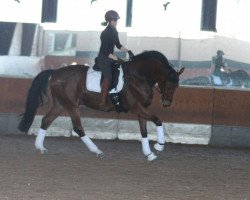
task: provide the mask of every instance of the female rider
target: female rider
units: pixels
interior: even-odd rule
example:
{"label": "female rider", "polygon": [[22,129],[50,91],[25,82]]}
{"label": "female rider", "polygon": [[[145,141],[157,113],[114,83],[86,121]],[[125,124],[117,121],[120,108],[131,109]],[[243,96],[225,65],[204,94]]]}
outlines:
{"label": "female rider", "polygon": [[118,33],[116,28],[118,19],[120,18],[117,12],[113,10],[110,10],[105,13],[105,22],[101,24],[107,26],[102,32],[100,37],[101,41],[101,44],[97,59],[97,63],[101,70],[103,74],[104,78],[101,85],[101,91],[99,109],[102,111],[108,111],[109,108],[106,105],[106,101],[110,86],[110,85],[112,78],[112,68],[115,63],[123,64],[123,60],[114,55],[114,48],[115,46],[122,51],[128,53],[130,58],[134,56],[132,52],[121,45],[119,40]]}

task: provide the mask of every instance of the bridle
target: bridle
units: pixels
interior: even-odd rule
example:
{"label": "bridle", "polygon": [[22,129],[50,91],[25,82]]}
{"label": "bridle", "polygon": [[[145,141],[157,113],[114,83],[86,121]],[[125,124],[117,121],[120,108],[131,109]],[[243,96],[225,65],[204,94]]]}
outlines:
{"label": "bridle", "polygon": [[160,89],[156,86],[154,86],[155,89],[160,95],[161,93]]}
{"label": "bridle", "polygon": [[171,86],[165,81],[164,83],[164,87],[162,91],[159,89],[159,85],[158,87],[156,86],[154,86],[155,90],[160,94],[162,101],[163,101],[166,94],[167,88],[169,88],[170,90]]}
{"label": "bridle", "polygon": [[156,91],[161,95],[161,98],[165,96],[166,86],[166,82],[165,82],[163,91],[161,92],[158,85],[158,87],[156,86],[153,87],[157,90]]}

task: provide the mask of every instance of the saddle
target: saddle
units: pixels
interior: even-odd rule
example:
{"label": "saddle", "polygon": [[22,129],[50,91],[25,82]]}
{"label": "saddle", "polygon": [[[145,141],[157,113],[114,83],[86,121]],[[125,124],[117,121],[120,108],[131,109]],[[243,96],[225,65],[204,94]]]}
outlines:
{"label": "saddle", "polygon": [[[94,66],[92,67],[90,67],[87,72],[86,83],[87,90],[94,92],[100,93],[101,91],[101,86],[102,74],[100,70],[95,70],[96,68],[96,66],[94,70]],[[113,93],[117,93],[121,91],[123,87],[124,83],[123,76],[123,71],[121,67],[118,68],[114,67],[114,71],[113,78],[109,93],[111,94]]]}
{"label": "saddle", "polygon": [[[112,78],[109,90],[111,91],[113,89],[117,90],[117,86],[119,81],[120,70],[120,66],[119,64],[115,64],[112,69]],[[95,66],[94,64],[93,68],[96,72],[97,71],[101,72],[100,68],[95,62]],[[101,75],[101,79],[100,84],[100,86],[102,82],[104,77],[102,73]]]}
{"label": "saddle", "polygon": [[[109,94],[111,100],[114,105],[117,112],[120,112],[125,111],[120,105],[120,98],[118,93],[122,90],[124,83],[122,66],[121,68],[119,65],[115,65],[113,68],[112,82],[111,83]],[[89,68],[87,72],[86,83],[86,87],[88,91],[100,93],[101,91],[101,82],[103,78],[103,76],[101,72],[99,67],[95,64],[94,66]]]}

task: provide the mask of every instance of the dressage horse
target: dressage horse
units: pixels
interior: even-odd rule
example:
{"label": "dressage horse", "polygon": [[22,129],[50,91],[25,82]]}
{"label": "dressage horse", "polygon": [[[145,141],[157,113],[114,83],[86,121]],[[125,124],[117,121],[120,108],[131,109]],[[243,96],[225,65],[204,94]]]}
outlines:
{"label": "dressage horse", "polygon": [[[99,94],[97,93],[88,91],[86,87],[86,78],[89,67],[82,65],[77,65],[73,66],[69,66],[54,70],[46,70],[39,73],[34,79],[30,87],[27,97],[25,111],[19,124],[19,131],[27,132],[32,124],[38,107],[44,104],[44,97],[48,96],[48,89],[53,99],[53,105],[49,112],[43,117],[40,128],[36,137],[35,147],[43,153],[47,151],[44,147],[43,143],[46,135],[46,131],[53,121],[60,115],[63,110],[67,111],[72,121],[73,129],[78,135],[91,152],[102,155],[103,153],[85,133],[80,118],[79,105],[85,105],[94,109],[99,109]],[[133,57],[133,61],[127,61],[122,65],[124,84],[123,88],[119,93],[120,104],[124,110],[137,114],[142,138],[142,151],[150,162],[158,157],[151,151],[147,135],[147,129],[146,124],[148,120],[153,122],[157,128],[157,142],[153,147],[158,151],[164,151],[165,138],[162,121],[155,115],[149,111],[148,106],[152,103],[153,95],[153,89],[157,83],[161,97],[161,102],[164,107],[170,106],[173,99],[174,92],[179,85],[179,77],[185,69],[183,68],[178,71],[174,70],[164,55],[157,51],[146,51]],[[109,99],[110,110],[114,110],[114,106]]]}

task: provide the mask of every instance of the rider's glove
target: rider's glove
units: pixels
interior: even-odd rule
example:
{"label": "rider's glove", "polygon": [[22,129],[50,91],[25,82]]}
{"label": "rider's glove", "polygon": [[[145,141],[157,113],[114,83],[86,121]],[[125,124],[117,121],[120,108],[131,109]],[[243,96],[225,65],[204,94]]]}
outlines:
{"label": "rider's glove", "polygon": [[120,58],[119,57],[117,61],[114,62],[120,65],[124,63],[124,61]]}
{"label": "rider's glove", "polygon": [[130,50],[128,51],[129,57],[130,61],[134,56],[133,52]]}

